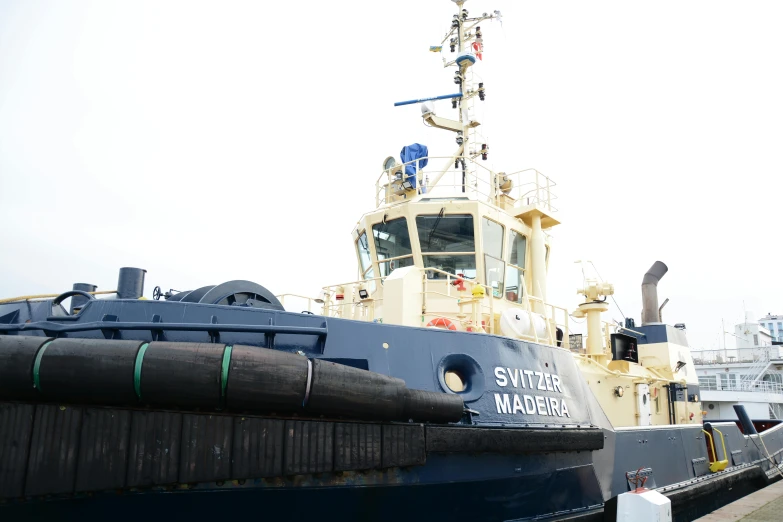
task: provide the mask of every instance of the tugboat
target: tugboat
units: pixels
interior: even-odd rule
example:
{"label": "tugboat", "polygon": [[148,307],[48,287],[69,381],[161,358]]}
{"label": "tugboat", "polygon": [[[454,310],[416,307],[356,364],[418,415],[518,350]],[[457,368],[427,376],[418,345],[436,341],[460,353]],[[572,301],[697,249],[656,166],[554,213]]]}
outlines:
{"label": "tugboat", "polygon": [[[363,215],[353,231],[360,280],[327,286],[299,312],[284,306],[298,296],[275,295],[260,284],[238,280],[181,292],[154,288],[152,301],[144,298],[145,269],[121,268],[116,290],[100,292],[93,283],[78,283],[63,294],[0,299],[0,519],[5,520],[137,520],[144,518],[203,520],[249,513],[268,519],[419,520],[611,520],[612,499],[643,484],[670,497],[676,520],[690,520],[782,476],[783,428],[769,425],[761,434],[741,411],[739,421],[704,424],[697,376],[684,331],[661,323],[656,285],[669,268],[657,261],[644,276],[642,324],[614,325],[601,321],[614,287],[605,281],[587,280],[579,292],[585,300],[573,313],[546,300],[550,229],[558,225],[554,182],[534,169],[498,172],[481,165],[489,152],[473,108],[485,98],[485,86],[472,68],[483,54],[482,25],[499,18],[499,12],[471,17],[462,0],[454,0],[457,10],[438,49],[450,49],[443,65],[454,70],[455,93],[396,104],[420,104],[425,124],[453,134],[457,149],[444,157],[431,157],[425,145],[413,144],[385,160],[375,186],[376,208]],[[571,317],[586,318],[586,339],[570,330]],[[450,101],[453,118],[436,114],[434,100]]]}

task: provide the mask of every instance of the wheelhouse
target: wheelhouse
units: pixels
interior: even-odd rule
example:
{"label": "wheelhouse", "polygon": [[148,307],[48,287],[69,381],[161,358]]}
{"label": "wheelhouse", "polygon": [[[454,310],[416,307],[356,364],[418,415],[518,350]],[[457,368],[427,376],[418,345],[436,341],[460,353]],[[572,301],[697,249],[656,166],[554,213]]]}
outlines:
{"label": "wheelhouse", "polygon": [[376,283],[389,275],[396,269],[413,265],[425,270],[425,277],[431,282],[468,280],[487,287],[493,298],[517,304],[522,304],[525,290],[532,282],[527,266],[530,227],[520,220],[512,217],[487,204],[469,199],[422,199],[417,202],[410,202],[403,206],[382,210],[365,216],[354,232],[360,279],[367,281],[368,292],[377,299],[382,298],[383,285]]}

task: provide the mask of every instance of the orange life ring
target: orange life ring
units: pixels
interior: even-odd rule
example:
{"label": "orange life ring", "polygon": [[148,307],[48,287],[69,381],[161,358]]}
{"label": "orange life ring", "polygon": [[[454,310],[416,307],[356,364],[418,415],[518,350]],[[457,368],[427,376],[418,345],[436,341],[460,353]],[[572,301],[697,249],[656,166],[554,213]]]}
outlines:
{"label": "orange life ring", "polygon": [[430,321],[427,325],[427,327],[445,328],[449,330],[456,331],[457,327],[449,320],[443,317],[439,317]]}

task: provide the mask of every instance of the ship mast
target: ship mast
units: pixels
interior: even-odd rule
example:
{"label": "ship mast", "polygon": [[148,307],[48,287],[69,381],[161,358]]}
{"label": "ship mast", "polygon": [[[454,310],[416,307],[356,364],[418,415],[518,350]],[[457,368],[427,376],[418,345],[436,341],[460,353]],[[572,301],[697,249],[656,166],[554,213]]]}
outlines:
{"label": "ship mast", "polygon": [[[462,151],[461,161],[462,171],[462,192],[466,192],[466,167],[464,150],[469,150],[469,141],[470,137],[467,131],[468,115],[468,110],[467,101],[465,97],[467,78],[467,67],[460,67],[454,79],[459,81],[461,97],[457,99],[459,121],[461,125],[462,129],[457,136],[457,144],[461,145]],[[454,19],[457,26],[458,50],[458,56],[462,55],[465,38],[465,23],[468,13],[464,8],[464,0],[462,1],[457,1],[458,12]]]}
{"label": "ship mast", "polygon": [[[488,146],[484,142],[475,151],[470,148],[475,136],[471,136],[471,130],[479,126],[480,122],[471,118],[470,109],[474,97],[478,96],[480,100],[484,101],[484,87],[482,83],[475,87],[470,67],[482,56],[483,41],[479,23],[485,20],[500,19],[500,12],[495,10],[493,14],[484,13],[480,16],[471,18],[464,6],[466,0],[452,0],[457,6],[457,13],[453,16],[450,29],[441,42],[441,46],[448,44],[450,51],[456,53],[456,58],[448,62],[444,57],[444,67],[457,67],[453,82],[459,86],[459,92],[454,94],[395,103],[395,106],[422,103],[422,117],[427,125],[454,132],[456,136],[457,149],[435,178],[429,182],[429,187],[434,188],[443,176],[453,168],[462,172],[461,191],[467,192],[472,171],[468,168],[472,160],[479,156],[487,160]],[[439,99],[451,99],[453,109],[457,109],[458,115],[456,120],[444,118],[436,115],[433,106],[427,102]]]}

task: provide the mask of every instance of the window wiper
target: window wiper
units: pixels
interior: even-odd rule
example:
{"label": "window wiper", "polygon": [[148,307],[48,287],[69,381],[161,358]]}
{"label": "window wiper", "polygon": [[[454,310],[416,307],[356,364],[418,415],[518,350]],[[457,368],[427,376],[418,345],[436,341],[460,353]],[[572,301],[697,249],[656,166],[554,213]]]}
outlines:
{"label": "window wiper", "polygon": [[442,207],[438,215],[431,231],[428,238],[427,246],[427,250],[430,251],[431,243],[432,240],[435,232],[438,226],[440,221],[444,215],[445,207]]}

